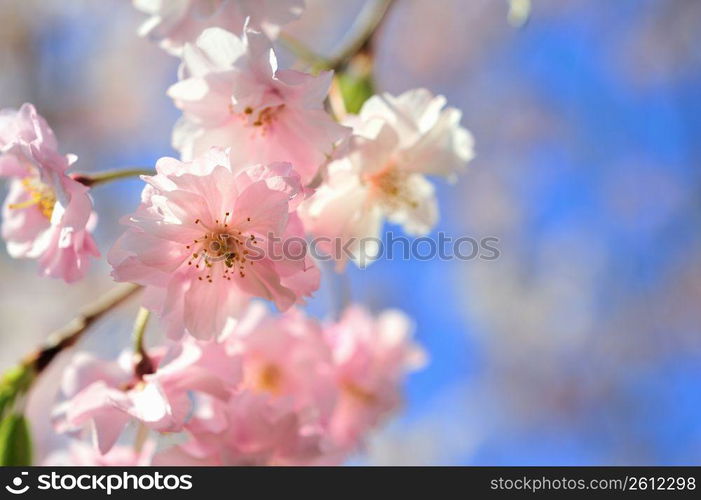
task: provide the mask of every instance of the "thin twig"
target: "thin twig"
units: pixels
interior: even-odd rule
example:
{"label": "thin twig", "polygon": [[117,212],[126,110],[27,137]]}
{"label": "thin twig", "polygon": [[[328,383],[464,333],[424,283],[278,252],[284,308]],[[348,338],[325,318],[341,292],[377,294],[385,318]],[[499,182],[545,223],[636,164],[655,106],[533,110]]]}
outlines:
{"label": "thin twig", "polygon": [[379,0],[366,6],[356,20],[351,31],[358,33],[338,52],[337,56],[330,58],[329,65],[326,69],[337,71],[343,68],[354,56],[365,48],[370,43],[376,32],[383,22],[392,5],[395,0]]}
{"label": "thin twig", "polygon": [[145,175],[150,176],[156,173],[154,169],[139,167],[117,169],[89,174],[89,173],[84,174],[78,173],[72,175],[73,179],[89,187],[93,187],[96,185],[101,184],[120,179]]}
{"label": "thin twig", "polygon": [[280,34],[279,39],[289,50],[302,60],[310,64],[314,73],[329,70],[338,71],[343,69],[354,56],[365,48],[372,40],[376,32],[383,22],[394,0],[377,0],[373,3],[367,4],[354,23],[350,33],[356,33],[349,42],[345,43],[335,56],[328,58],[319,55],[297,39],[284,32]]}
{"label": "thin twig", "polygon": [[41,348],[27,356],[22,363],[26,366],[32,368],[37,375],[42,372],[60,352],[74,345],[81,338],[85,331],[104,315],[121,304],[141,289],[141,286],[129,283],[120,285],[114,288],[85,308],[82,312],[63,327],[53,332],[49,337],[49,341]]}

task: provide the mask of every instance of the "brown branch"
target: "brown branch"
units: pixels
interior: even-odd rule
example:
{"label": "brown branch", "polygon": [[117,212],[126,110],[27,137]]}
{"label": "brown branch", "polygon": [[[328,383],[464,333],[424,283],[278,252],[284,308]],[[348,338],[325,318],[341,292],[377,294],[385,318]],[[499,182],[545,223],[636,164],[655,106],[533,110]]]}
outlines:
{"label": "brown branch", "polygon": [[84,308],[82,312],[63,327],[50,334],[48,342],[42,347],[25,357],[22,364],[26,367],[33,369],[34,373],[39,374],[47,367],[60,352],[73,346],[92,325],[107,313],[117,307],[141,289],[141,285],[129,284],[123,284],[114,288],[91,304]]}
{"label": "brown branch", "polygon": [[135,177],[143,175],[151,176],[156,174],[155,169],[140,167],[130,167],[128,168],[104,171],[92,173],[76,173],[71,175],[73,179],[89,187],[125,178]]}

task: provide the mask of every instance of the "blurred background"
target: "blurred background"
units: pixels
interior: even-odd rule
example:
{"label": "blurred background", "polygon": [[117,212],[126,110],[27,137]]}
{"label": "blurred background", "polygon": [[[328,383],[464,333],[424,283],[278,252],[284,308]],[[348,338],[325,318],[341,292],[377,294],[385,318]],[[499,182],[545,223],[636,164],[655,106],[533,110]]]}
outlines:
{"label": "blurred background", "polygon": [[[701,460],[701,237],[701,2],[694,0],[533,0],[528,23],[515,27],[507,0],[398,0],[377,38],[376,71],[378,89],[397,93],[423,85],[464,111],[463,123],[476,137],[477,157],[456,185],[438,184],[442,217],[437,230],[456,236],[498,237],[501,256],[497,261],[379,261],[364,271],[350,271],[352,298],[374,309],[400,307],[415,319],[418,338],[430,355],[430,365],[407,380],[405,408],[350,463],[519,465],[558,464],[698,464]],[[78,154],[77,171],[92,171],[132,165],[152,165],[159,156],[173,155],[169,133],[179,114],[163,91],[176,80],[177,61],[135,33],[144,17],[126,0],[0,0],[0,108],[33,102],[57,133],[62,151]],[[89,278],[72,287],[37,277],[35,263],[9,260],[3,246],[0,265],[0,368],[7,368],[112,284],[105,262],[94,265]],[[321,53],[332,54],[365,2],[361,1],[308,0],[304,18],[284,29]],[[93,192],[100,218],[96,237],[104,255],[119,234],[117,218],[136,207],[141,182],[131,180],[98,187]],[[111,357],[127,344],[136,304],[126,305],[84,338],[82,347]],[[63,360],[54,366],[29,403],[40,456],[62,444],[50,431],[48,414]],[[327,284],[308,308],[320,318],[329,313],[332,292]],[[283,52],[283,65],[292,64],[292,56]]]}

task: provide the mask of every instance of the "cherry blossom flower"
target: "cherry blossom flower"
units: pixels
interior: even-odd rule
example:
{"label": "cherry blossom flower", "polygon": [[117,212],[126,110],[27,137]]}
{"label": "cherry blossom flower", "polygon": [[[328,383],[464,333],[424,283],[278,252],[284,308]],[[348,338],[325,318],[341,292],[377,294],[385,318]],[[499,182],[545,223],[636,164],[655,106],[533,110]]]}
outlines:
{"label": "cherry blossom flower", "polygon": [[97,359],[86,353],[77,354],[64,373],[62,391],[66,399],[55,408],[53,418],[57,431],[77,434],[88,425],[91,429],[95,446],[101,454],[107,453],[115,444],[128,423],[134,419],[150,429],[162,432],[176,432],[181,430],[192,409],[191,391],[199,391],[221,399],[227,399],[236,388],[241,378],[240,364],[235,356],[229,355],[221,344],[188,340],[177,345],[172,352],[151,354],[155,372],[137,376],[134,372],[132,357],[129,353],[122,354],[118,362],[110,363]]}
{"label": "cherry blossom flower", "polygon": [[11,257],[37,259],[41,275],[62,279],[68,282],[73,282],[83,277],[87,271],[89,258],[100,256],[90,232],[96,221],[87,187],[72,179],[66,172],[76,158],[72,155],[64,156],[58,153],[56,139],[51,129],[31,104],[25,104],[18,110],[0,110],[0,175],[11,178],[8,195],[3,205],[2,235],[6,242],[8,252]]}
{"label": "cherry blossom flower", "polygon": [[210,28],[202,34],[194,45],[186,45],[182,57],[181,80],[170,88],[168,93],[184,114],[175,127],[173,135],[173,146],[179,150],[184,160],[188,160],[213,147],[231,147],[232,160],[236,163],[268,163],[280,161],[292,162],[305,184],[312,180],[333,150],[335,143],[347,135],[348,129],[334,122],[322,107],[333,76],[330,71],[315,76],[291,70],[278,70],[276,58],[269,41],[262,34],[247,29],[241,38],[220,28]]}
{"label": "cherry blossom flower", "polygon": [[338,460],[338,454],[326,432],[329,420],[336,403],[337,391],[331,354],[318,322],[304,316],[300,311],[292,310],[278,317],[269,315],[260,304],[255,304],[222,340],[230,351],[241,355],[244,378],[240,391],[227,401],[215,401],[210,397],[186,426],[191,438],[186,443],[165,453],[169,459],[211,465],[269,465],[325,463]]}
{"label": "cherry blossom flower", "polygon": [[243,380],[239,390],[226,400],[200,396],[192,417],[185,426],[188,440],[157,455],[157,463],[184,463],[196,465],[265,465],[336,464],[359,447],[368,433],[399,407],[401,385],[407,372],[420,366],[424,359],[423,352],[411,340],[411,326],[407,316],[397,311],[386,311],[375,318],[359,306],[348,307],[340,321],[323,325],[298,310],[291,310],[279,316],[271,316],[259,305],[255,305],[220,339],[230,353],[241,357]]}
{"label": "cherry blossom flower", "polygon": [[241,353],[244,376],[244,387],[255,392],[265,393],[278,397],[294,398],[296,407],[316,406],[321,414],[328,415],[335,402],[331,354],[325,342],[321,328],[317,321],[306,317],[301,311],[294,309],[279,317],[269,315],[261,303],[253,303],[244,318],[224,339],[230,352]]}
{"label": "cherry blossom flower", "polygon": [[[438,210],[433,186],[425,176],[434,174],[452,181],[473,155],[471,134],[460,125],[461,112],[454,108],[444,108],[446,101],[442,96],[433,97],[426,89],[416,89],[395,97],[387,93],[373,97],[366,102],[358,116],[352,116],[345,122],[354,128],[347,154],[329,164],[325,182],[317,189],[314,195],[300,210],[306,228],[314,234],[334,240],[348,243],[354,260],[362,266],[376,258],[376,246],[371,245],[371,239],[378,238],[385,219],[402,226],[407,233],[419,235],[428,233],[438,220]],[[345,264],[345,256],[339,256],[339,268]],[[330,253],[331,246],[324,248],[322,244],[319,248]]]}
{"label": "cherry blossom flower", "polygon": [[344,313],[340,321],[326,326],[325,333],[333,354],[336,373],[336,383],[339,388],[340,396],[329,426],[329,434],[337,445],[351,450],[359,444],[368,431],[380,424],[384,418],[397,409],[401,402],[401,386],[408,371],[420,368],[425,362],[425,354],[411,339],[412,326],[408,317],[398,310],[387,310],[374,317],[361,307],[351,306]]}
{"label": "cherry blossom flower", "polygon": [[242,312],[252,296],[272,300],[281,311],[301,302],[319,287],[320,274],[308,255],[289,255],[279,250],[288,240],[303,243],[303,228],[295,210],[306,194],[298,176],[289,164],[278,163],[265,166],[258,165],[234,169],[229,163],[227,151],[213,149],[204,156],[188,164],[169,158],[160,159],[156,166],[157,175],[143,178],[149,184],[143,191],[141,204],[135,213],[125,219],[128,230],[117,242],[108,256],[116,280],[137,282],[147,287],[145,305],[161,314],[168,326],[170,336],[176,338],[186,331],[198,338],[208,339],[222,332],[227,323]]}
{"label": "cherry blossom flower", "polygon": [[217,26],[241,34],[247,18],[250,26],[262,30],[271,38],[275,38],[281,26],[299,17],[304,7],[304,0],[133,0],[134,7],[150,16],[139,28],[139,34],[160,42],[162,48],[172,54],[179,55],[185,43],[194,42],[205,28]]}

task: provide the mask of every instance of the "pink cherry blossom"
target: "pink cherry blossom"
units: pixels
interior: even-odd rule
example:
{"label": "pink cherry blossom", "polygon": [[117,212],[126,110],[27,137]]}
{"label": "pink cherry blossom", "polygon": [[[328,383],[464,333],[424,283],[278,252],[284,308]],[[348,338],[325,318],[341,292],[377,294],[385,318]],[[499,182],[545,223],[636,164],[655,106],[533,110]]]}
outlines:
{"label": "pink cherry blossom", "polygon": [[280,317],[270,316],[261,304],[256,303],[251,306],[243,319],[224,339],[228,349],[232,352],[241,354],[244,377],[244,388],[288,399],[294,399],[294,405],[298,408],[305,406],[315,406],[321,415],[328,415],[335,402],[331,354],[325,342],[321,328],[317,321],[304,315],[300,310],[292,309]]}
{"label": "pink cherry blossom", "polygon": [[270,316],[260,304],[250,308],[247,313],[222,340],[230,351],[241,354],[244,378],[240,391],[227,401],[205,400],[186,427],[191,438],[184,444],[160,457],[181,461],[188,457],[194,463],[214,465],[269,465],[325,463],[339,460],[338,450],[328,438],[326,431],[337,397],[331,354],[319,324],[295,309],[280,316]]}
{"label": "pink cherry blossom", "polygon": [[246,29],[242,38],[219,28],[210,28],[202,34],[194,45],[185,45],[180,81],[167,91],[184,114],[173,130],[173,143],[186,161],[213,147],[231,147],[232,161],[236,163],[268,163],[280,161],[292,162],[305,184],[311,181],[332,152],[336,143],[347,135],[348,129],[334,122],[322,107],[333,76],[330,71],[315,76],[291,70],[278,70],[276,58],[269,41],[262,34]]}
{"label": "pink cherry blossom", "polygon": [[84,353],[76,355],[72,363],[65,371],[62,386],[62,391],[66,399],[56,407],[53,416],[56,429],[60,432],[79,434],[82,429],[89,427],[92,432],[94,445],[103,454],[107,453],[115,444],[128,423],[134,419],[150,429],[162,432],[176,432],[181,430],[192,409],[191,392],[198,391],[219,399],[227,399],[240,381],[241,375],[240,365],[236,357],[228,354],[223,345],[216,343],[201,343],[191,340],[181,343],[164,355],[158,352],[150,354],[155,368],[154,372],[136,376],[130,353],[125,353],[117,363],[108,363]]}
{"label": "pink cherry blossom", "polygon": [[411,324],[407,315],[395,310],[387,310],[375,318],[359,306],[347,308],[339,322],[326,325],[325,334],[332,350],[336,372],[336,382],[339,389],[339,400],[329,426],[329,434],[337,445],[351,450],[359,444],[367,433],[391,413],[396,411],[401,402],[401,386],[408,371],[419,368],[424,362],[424,353],[411,339]]}
{"label": "pink cherry blossom", "polygon": [[150,16],[140,27],[139,34],[159,41],[162,48],[175,55],[179,55],[185,43],[194,42],[199,34],[206,28],[217,26],[236,33],[241,33],[247,18],[251,27],[262,30],[269,36],[274,38],[279,31],[279,27],[299,17],[304,7],[304,0],[133,0],[134,7]]}
{"label": "pink cherry blossom", "polygon": [[59,155],[53,132],[31,104],[25,104],[18,110],[0,110],[0,175],[11,178],[8,195],[3,205],[2,235],[6,242],[7,250],[11,257],[38,259],[40,274],[73,282],[83,277],[87,271],[89,258],[100,256],[90,232],[96,221],[87,187],[72,179],[66,172],[75,157]]}
{"label": "pink cherry blossom", "polygon": [[298,176],[289,164],[278,163],[265,166],[258,165],[236,169],[231,166],[226,151],[213,149],[189,164],[170,158],[160,159],[156,166],[157,175],[143,178],[149,185],[143,190],[141,206],[123,222],[129,227],[110,252],[108,259],[114,268],[113,275],[118,281],[131,281],[147,286],[145,305],[159,313],[167,323],[170,336],[177,338],[185,331],[201,339],[209,339],[222,332],[227,323],[241,314],[252,296],[272,300],[281,311],[301,302],[319,287],[319,272],[308,256],[284,254],[280,247],[293,238],[303,245],[303,228],[294,210],[306,194]]}
{"label": "pink cherry blossom", "polygon": [[193,416],[185,426],[189,438],[184,443],[158,454],[157,463],[184,463],[196,465],[290,465],[339,463],[360,446],[369,433],[399,406],[401,385],[407,372],[423,364],[423,352],[411,341],[411,326],[407,316],[397,311],[385,311],[376,318],[358,306],[347,308],[340,321],[323,325],[295,309],[278,316],[271,316],[259,305],[255,305],[220,339],[230,353],[241,356],[244,381],[228,400],[202,395],[198,397]]}
{"label": "pink cherry blossom", "polygon": [[[397,311],[386,311],[375,317],[356,305],[346,309],[340,321],[323,325],[296,309],[274,316],[260,303],[252,303],[238,322],[228,325],[215,342],[202,342],[189,337],[167,349],[157,348],[148,352],[153,365],[152,373],[136,375],[132,356],[126,352],[116,363],[106,363],[84,353],[76,355],[64,375],[62,390],[66,398],[53,412],[57,430],[79,436],[84,428],[90,428],[99,457],[79,446],[69,448],[69,456],[78,463],[140,463],[194,465],[289,465],[338,463],[357,449],[372,430],[399,407],[401,386],[407,371],[423,364],[423,352],[412,342],[409,318]],[[115,445],[128,423],[132,421],[157,432],[186,432],[186,440],[153,456],[153,447],[132,452]]]}
{"label": "pink cherry blossom", "polygon": [[[395,97],[387,93],[373,97],[365,103],[359,115],[349,117],[345,124],[353,126],[353,133],[347,153],[328,166],[326,179],[313,196],[300,210],[306,228],[316,235],[339,240],[344,244],[356,238],[350,249],[356,262],[363,266],[376,258],[376,246],[366,243],[361,246],[360,239],[379,238],[384,219],[402,225],[407,234],[427,234],[438,220],[438,210],[433,186],[425,175],[436,175],[452,180],[473,156],[473,141],[468,131],[460,126],[461,112],[454,108],[444,108],[446,101],[442,96],[434,97],[426,89],[416,89]],[[339,256],[341,268],[344,264],[343,256]],[[330,248],[321,248],[330,253]]]}

